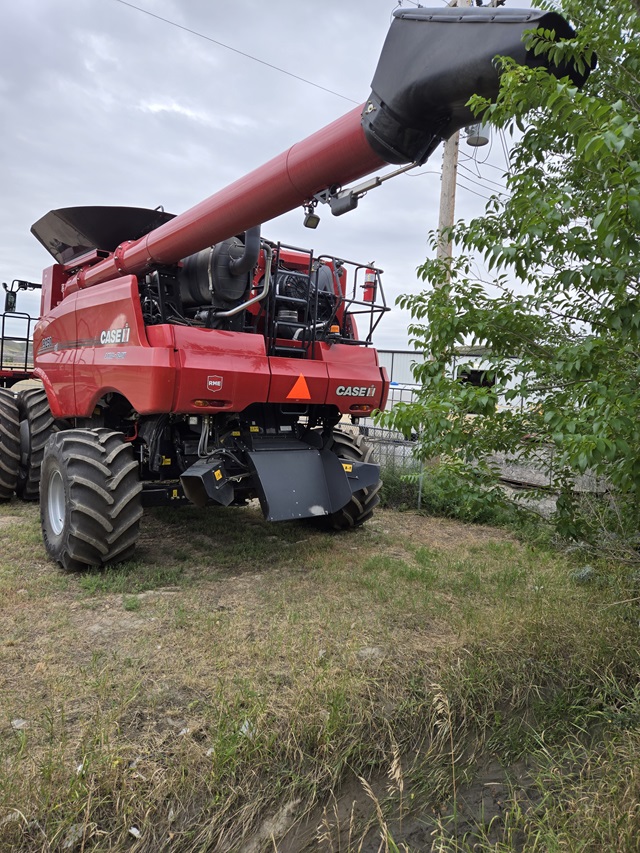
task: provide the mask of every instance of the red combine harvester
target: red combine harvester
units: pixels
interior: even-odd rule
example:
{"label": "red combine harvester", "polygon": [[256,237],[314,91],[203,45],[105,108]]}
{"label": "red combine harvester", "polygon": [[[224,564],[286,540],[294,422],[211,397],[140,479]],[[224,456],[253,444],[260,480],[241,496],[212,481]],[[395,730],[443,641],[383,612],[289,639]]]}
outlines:
{"label": "red combine harvester", "polygon": [[[473,93],[495,97],[500,81],[493,57],[505,54],[530,67],[543,61],[525,50],[523,32],[539,27],[554,31],[558,39],[574,35],[560,15],[533,10],[469,8],[397,9],[365,104],[179,216],[156,210],[97,207],[55,209],[36,222],[31,230],[57,261],[43,275],[40,319],[33,334],[34,374],[42,386],[20,391],[0,390],[0,498],[8,499],[15,489],[26,500],[40,495],[43,536],[48,555],[70,570],[127,559],[135,548],[143,506],[170,503],[238,505],[257,497],[267,520],[320,519],[341,530],[366,522],[378,501],[380,472],[363,437],[339,426],[345,415],[356,421],[385,406],[389,382],[372,346],[372,334],[387,308],[377,268],[272,242],[261,236],[261,224],[300,205],[305,208],[307,226],[317,224],[316,205],[326,202],[337,216],[356,207],[359,197],[389,176],[348,186],[388,164],[404,165],[402,170],[424,162],[444,138],[474,119],[465,105]],[[554,73],[584,82],[573,68],[557,67]]]}

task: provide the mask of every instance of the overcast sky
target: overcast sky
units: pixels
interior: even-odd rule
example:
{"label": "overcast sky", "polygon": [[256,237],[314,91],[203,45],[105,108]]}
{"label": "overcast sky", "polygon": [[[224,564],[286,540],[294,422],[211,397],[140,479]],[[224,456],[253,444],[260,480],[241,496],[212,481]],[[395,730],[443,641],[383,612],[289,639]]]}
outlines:
{"label": "overcast sky", "polygon": [[[114,0],[23,0],[2,3],[0,38],[0,191],[0,279],[26,278],[37,282],[51,259],[28,230],[49,209],[79,205],[162,206],[178,214],[365,101],[396,0],[233,0],[131,0],[135,5],[318,84],[336,94],[324,91]],[[419,287],[415,270],[428,254],[427,233],[437,226],[441,149],[415,175],[395,178],[362,199],[357,210],[337,219],[322,205],[322,221],[316,232],[304,229],[299,208],[265,225],[262,234],[272,239],[361,262],[373,261],[385,270],[384,283],[388,302]],[[506,163],[499,140],[493,141],[488,165],[480,166],[481,178],[462,170],[455,215],[467,218],[482,212],[489,180],[500,181]],[[394,306],[374,340],[380,349],[406,349],[408,316]],[[38,298],[22,295],[19,308],[38,313]],[[462,165],[475,172],[474,161],[463,159]],[[462,143],[464,159],[475,151]],[[488,149],[479,149],[478,158],[484,161]]]}

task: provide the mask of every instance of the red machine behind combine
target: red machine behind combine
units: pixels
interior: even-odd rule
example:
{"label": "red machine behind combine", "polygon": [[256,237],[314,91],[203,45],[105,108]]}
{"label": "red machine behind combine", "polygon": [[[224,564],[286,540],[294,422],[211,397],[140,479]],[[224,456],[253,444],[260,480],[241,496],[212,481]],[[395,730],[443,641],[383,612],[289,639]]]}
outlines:
{"label": "red machine behind combine", "polygon": [[[396,11],[366,103],[178,217],[156,210],[94,207],[54,210],[31,228],[57,262],[43,273],[41,317],[34,334],[35,376],[43,384],[14,396],[7,389],[0,391],[1,498],[8,498],[15,488],[24,499],[40,496],[44,540],[48,554],[69,570],[126,559],[135,547],[143,505],[187,501],[231,506],[257,497],[267,520],[319,518],[340,529],[367,521],[378,501],[379,469],[362,437],[338,426],[345,415],[357,419],[385,406],[388,383],[372,345],[372,333],[386,310],[379,269],[270,242],[261,236],[261,223],[302,204],[310,221],[316,204],[326,201],[337,216],[356,207],[360,195],[380,182],[379,177],[350,189],[346,186],[387,164],[422,164],[444,138],[473,119],[465,105],[472,93],[495,96],[500,81],[493,57],[506,54],[527,65],[541,64],[521,42],[524,31],[541,26],[561,39],[574,33],[559,15],[531,9],[400,9]],[[572,68],[554,68],[555,73],[582,82]]]}

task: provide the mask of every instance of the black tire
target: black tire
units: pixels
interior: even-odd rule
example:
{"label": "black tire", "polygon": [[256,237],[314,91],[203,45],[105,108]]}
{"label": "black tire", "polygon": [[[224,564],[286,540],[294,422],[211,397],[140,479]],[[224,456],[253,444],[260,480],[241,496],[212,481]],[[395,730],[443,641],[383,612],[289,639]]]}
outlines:
{"label": "black tire", "polygon": [[131,558],[139,535],[139,524],[142,513],[138,468],[131,445],[124,441],[121,434],[107,429],[75,429],[53,433],[45,447],[41,473],[40,503],[43,538],[47,554],[68,570],[81,570]]}
{"label": "black tire", "polygon": [[[375,485],[355,492],[348,504],[338,511],[329,515],[326,519],[331,527],[336,530],[344,530],[356,527],[370,519],[376,506],[380,503],[379,492],[383,482],[379,479]],[[375,462],[373,449],[362,435],[356,435],[336,428],[333,433],[334,441],[331,449],[339,458],[354,461],[368,463]]]}
{"label": "black tire", "polygon": [[20,458],[20,448],[19,417],[17,400],[13,392],[5,388],[0,388],[0,503],[11,499],[17,486]]}
{"label": "black tire", "polygon": [[39,496],[40,474],[45,446],[50,436],[59,429],[51,413],[44,388],[29,388],[18,393],[18,406],[20,417],[20,466],[16,491],[19,497],[26,501],[37,500]]}

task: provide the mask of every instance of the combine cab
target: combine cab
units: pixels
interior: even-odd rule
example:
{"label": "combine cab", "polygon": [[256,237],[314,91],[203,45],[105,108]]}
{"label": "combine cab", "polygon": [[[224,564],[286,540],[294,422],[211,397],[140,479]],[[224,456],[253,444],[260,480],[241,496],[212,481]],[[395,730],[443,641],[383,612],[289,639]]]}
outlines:
{"label": "combine cab", "polygon": [[[270,241],[262,236],[261,224],[299,205],[305,209],[307,225],[314,225],[315,207],[326,202],[337,216],[355,208],[360,197],[390,175],[353,183],[389,164],[401,165],[400,172],[425,161],[441,141],[473,118],[465,106],[471,94],[496,95],[500,81],[493,57],[502,53],[532,67],[543,61],[527,52],[521,35],[536,26],[554,31],[558,39],[574,35],[561,16],[532,9],[397,9],[366,103],[178,217],[160,210],[93,207],[59,209],[46,214],[31,230],[56,260],[43,274],[41,316],[33,335],[34,375],[42,385],[15,398],[9,390],[1,393],[0,426],[4,499],[15,489],[26,499],[40,495],[43,535],[48,554],[69,570],[126,559],[135,548],[143,506],[156,504],[241,505],[255,497],[268,521],[310,519],[340,530],[360,525],[370,517],[378,501],[381,474],[363,437],[346,425],[385,407],[389,381],[372,345],[372,335],[387,309],[379,268]],[[567,66],[550,70],[579,84],[584,79]]]}

